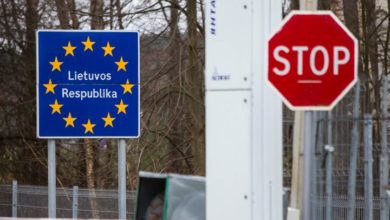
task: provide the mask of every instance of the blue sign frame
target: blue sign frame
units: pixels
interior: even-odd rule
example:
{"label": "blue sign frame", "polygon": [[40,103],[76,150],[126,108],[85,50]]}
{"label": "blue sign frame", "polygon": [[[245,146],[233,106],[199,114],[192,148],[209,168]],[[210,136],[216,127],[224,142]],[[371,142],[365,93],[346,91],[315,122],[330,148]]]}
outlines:
{"label": "blue sign frame", "polygon": [[57,30],[38,30],[37,34],[37,82],[36,86],[37,98],[37,138],[57,139],[64,138],[137,138],[140,134],[140,69],[139,36],[138,32],[120,31],[91,31]]}

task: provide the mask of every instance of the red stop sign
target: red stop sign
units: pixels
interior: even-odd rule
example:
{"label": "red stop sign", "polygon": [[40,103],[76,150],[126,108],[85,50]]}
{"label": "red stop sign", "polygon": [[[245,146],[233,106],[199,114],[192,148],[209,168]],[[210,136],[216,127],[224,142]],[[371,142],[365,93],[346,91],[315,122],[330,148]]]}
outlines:
{"label": "red stop sign", "polygon": [[331,110],[337,103],[349,90],[355,83],[357,79],[357,64],[358,46],[357,41],[353,35],[349,32],[333,13],[329,12],[293,12],[285,18],[280,29],[269,39],[267,52],[268,60],[268,72],[267,76],[268,80],[282,96],[285,103],[293,110]]}

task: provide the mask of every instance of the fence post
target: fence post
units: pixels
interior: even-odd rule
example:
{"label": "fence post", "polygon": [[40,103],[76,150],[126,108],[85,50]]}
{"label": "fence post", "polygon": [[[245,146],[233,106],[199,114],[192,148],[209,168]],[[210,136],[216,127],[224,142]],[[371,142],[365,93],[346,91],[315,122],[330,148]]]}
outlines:
{"label": "fence post", "polygon": [[326,152],[327,150],[326,167],[326,216],[326,220],[332,220],[332,197],[333,193],[332,190],[332,186],[333,162],[333,154],[334,148],[332,145],[332,114],[330,110],[328,113],[327,139],[327,144],[325,147]]}
{"label": "fence post", "polygon": [[388,197],[387,193],[388,179],[389,175],[388,174],[389,165],[388,167],[388,159],[389,161],[388,154],[387,131],[388,115],[387,111],[388,103],[387,99],[388,93],[388,81],[387,76],[383,76],[382,84],[381,109],[382,118],[381,123],[381,152],[380,163],[381,161],[380,170],[380,195],[381,199],[380,220],[389,220],[389,216]]}
{"label": "fence post", "polygon": [[73,195],[72,199],[73,197],[72,213],[72,217],[73,219],[77,219],[78,217],[78,186],[73,186]]}
{"label": "fence post", "polygon": [[353,123],[351,139],[350,154],[350,163],[348,181],[348,211],[347,220],[354,220],[355,218],[356,193],[356,172],[358,153],[359,136],[358,127],[359,108],[360,96],[360,82],[358,81],[355,86],[354,91],[353,114]]}
{"label": "fence post", "polygon": [[373,220],[373,169],[373,165],[372,146],[373,148],[372,141],[372,116],[368,114],[365,114],[364,119],[364,171],[365,181],[364,185],[365,201],[364,199],[365,207],[365,213],[364,211],[365,220]]}
{"label": "fence post", "polygon": [[17,182],[18,181],[14,180],[12,182],[12,217],[17,217],[17,193],[18,189]]}

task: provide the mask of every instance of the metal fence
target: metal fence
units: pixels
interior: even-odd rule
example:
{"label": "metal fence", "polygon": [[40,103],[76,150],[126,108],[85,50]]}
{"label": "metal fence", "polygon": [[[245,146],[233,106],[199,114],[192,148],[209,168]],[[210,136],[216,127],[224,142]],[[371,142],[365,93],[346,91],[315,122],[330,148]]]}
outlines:
{"label": "metal fence", "polygon": [[[389,125],[388,108],[388,78],[384,76],[381,82],[361,82],[351,90],[341,102],[330,112],[315,112],[312,135],[314,140],[311,167],[311,219],[316,220],[389,220],[389,209],[390,205],[388,192],[389,186],[389,167],[388,162],[389,147],[388,142],[389,134],[388,129]],[[284,115],[284,187],[291,187],[293,129],[294,113],[285,108]],[[333,152],[329,150],[330,145]]]}
{"label": "metal fence", "polygon": [[[93,191],[82,188],[75,187],[71,188],[57,188],[57,218],[81,218],[88,219],[92,218],[113,219],[118,219],[118,194],[117,190],[100,190],[96,189]],[[20,217],[47,218],[48,214],[48,188],[41,186],[17,185],[15,181],[13,185],[0,185],[0,217]],[[135,192],[127,192],[127,219],[132,219],[134,210]]]}

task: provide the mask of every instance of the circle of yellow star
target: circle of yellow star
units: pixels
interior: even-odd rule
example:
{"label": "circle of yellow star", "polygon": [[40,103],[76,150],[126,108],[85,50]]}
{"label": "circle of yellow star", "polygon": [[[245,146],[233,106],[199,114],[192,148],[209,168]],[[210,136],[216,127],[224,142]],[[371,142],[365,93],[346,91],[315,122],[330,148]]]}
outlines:
{"label": "circle of yellow star", "polygon": [[64,117],[63,120],[65,120],[66,124],[65,127],[66,127],[70,126],[75,127],[74,124],[74,122],[77,118],[72,117],[71,113],[69,111],[68,117]]}
{"label": "circle of yellow star", "polygon": [[49,105],[52,109],[52,114],[56,113],[56,112],[60,114],[61,114],[60,110],[63,105],[58,103],[57,99],[56,98],[54,103]]}
{"label": "circle of yellow star", "polygon": [[67,46],[63,46],[63,48],[65,51],[65,56],[69,55],[69,54],[73,56],[74,56],[74,51],[76,48],[76,47],[71,45],[70,41],[69,41]]}
{"label": "circle of yellow star", "polygon": [[50,62],[49,62],[52,66],[52,72],[55,70],[61,71],[60,67],[63,63],[64,62],[59,62],[57,57],[55,57],[54,61]]}
{"label": "circle of yellow star", "polygon": [[96,125],[97,124],[93,124],[89,121],[91,120],[89,118],[88,121],[86,124],[82,124],[82,125],[85,129],[85,134],[89,132],[93,134],[93,132],[94,134],[93,129]]}
{"label": "circle of yellow star", "polygon": [[117,71],[118,73],[121,69],[122,70],[126,71],[126,66],[128,63],[129,62],[125,62],[121,56],[120,59],[117,63],[116,61],[115,63],[118,67]]}
{"label": "circle of yellow star", "polygon": [[115,119],[116,118],[112,118],[110,115],[110,113],[108,113],[107,116],[102,118],[102,119],[105,123],[104,127],[110,126],[113,127],[113,122]]}
{"label": "circle of yellow star", "polygon": [[49,81],[47,84],[43,84],[43,85],[46,89],[45,95],[46,94],[50,92],[54,94],[55,94],[54,89],[57,85],[58,84],[53,84],[50,78]]}
{"label": "circle of yellow star", "polygon": [[122,86],[124,90],[123,93],[124,94],[127,92],[131,94],[132,94],[132,89],[134,86],[134,84],[130,84],[128,79],[127,78],[126,84],[121,84],[121,88]]}
{"label": "circle of yellow star", "polygon": [[123,99],[122,101],[121,99],[120,104],[115,105],[118,109],[117,115],[118,114],[122,113],[121,112],[125,114],[126,114],[126,109],[128,105],[126,105],[123,103]]}
{"label": "circle of yellow star", "polygon": [[113,56],[113,55],[112,51],[116,48],[115,47],[111,47],[109,42],[108,41],[105,47],[102,47],[102,48],[104,51],[104,56],[109,55]]}
{"label": "circle of yellow star", "polygon": [[90,50],[93,51],[93,45],[96,43],[92,41],[90,41],[90,37],[88,36],[86,41],[83,41],[82,43],[85,47],[84,46],[84,51]]}

